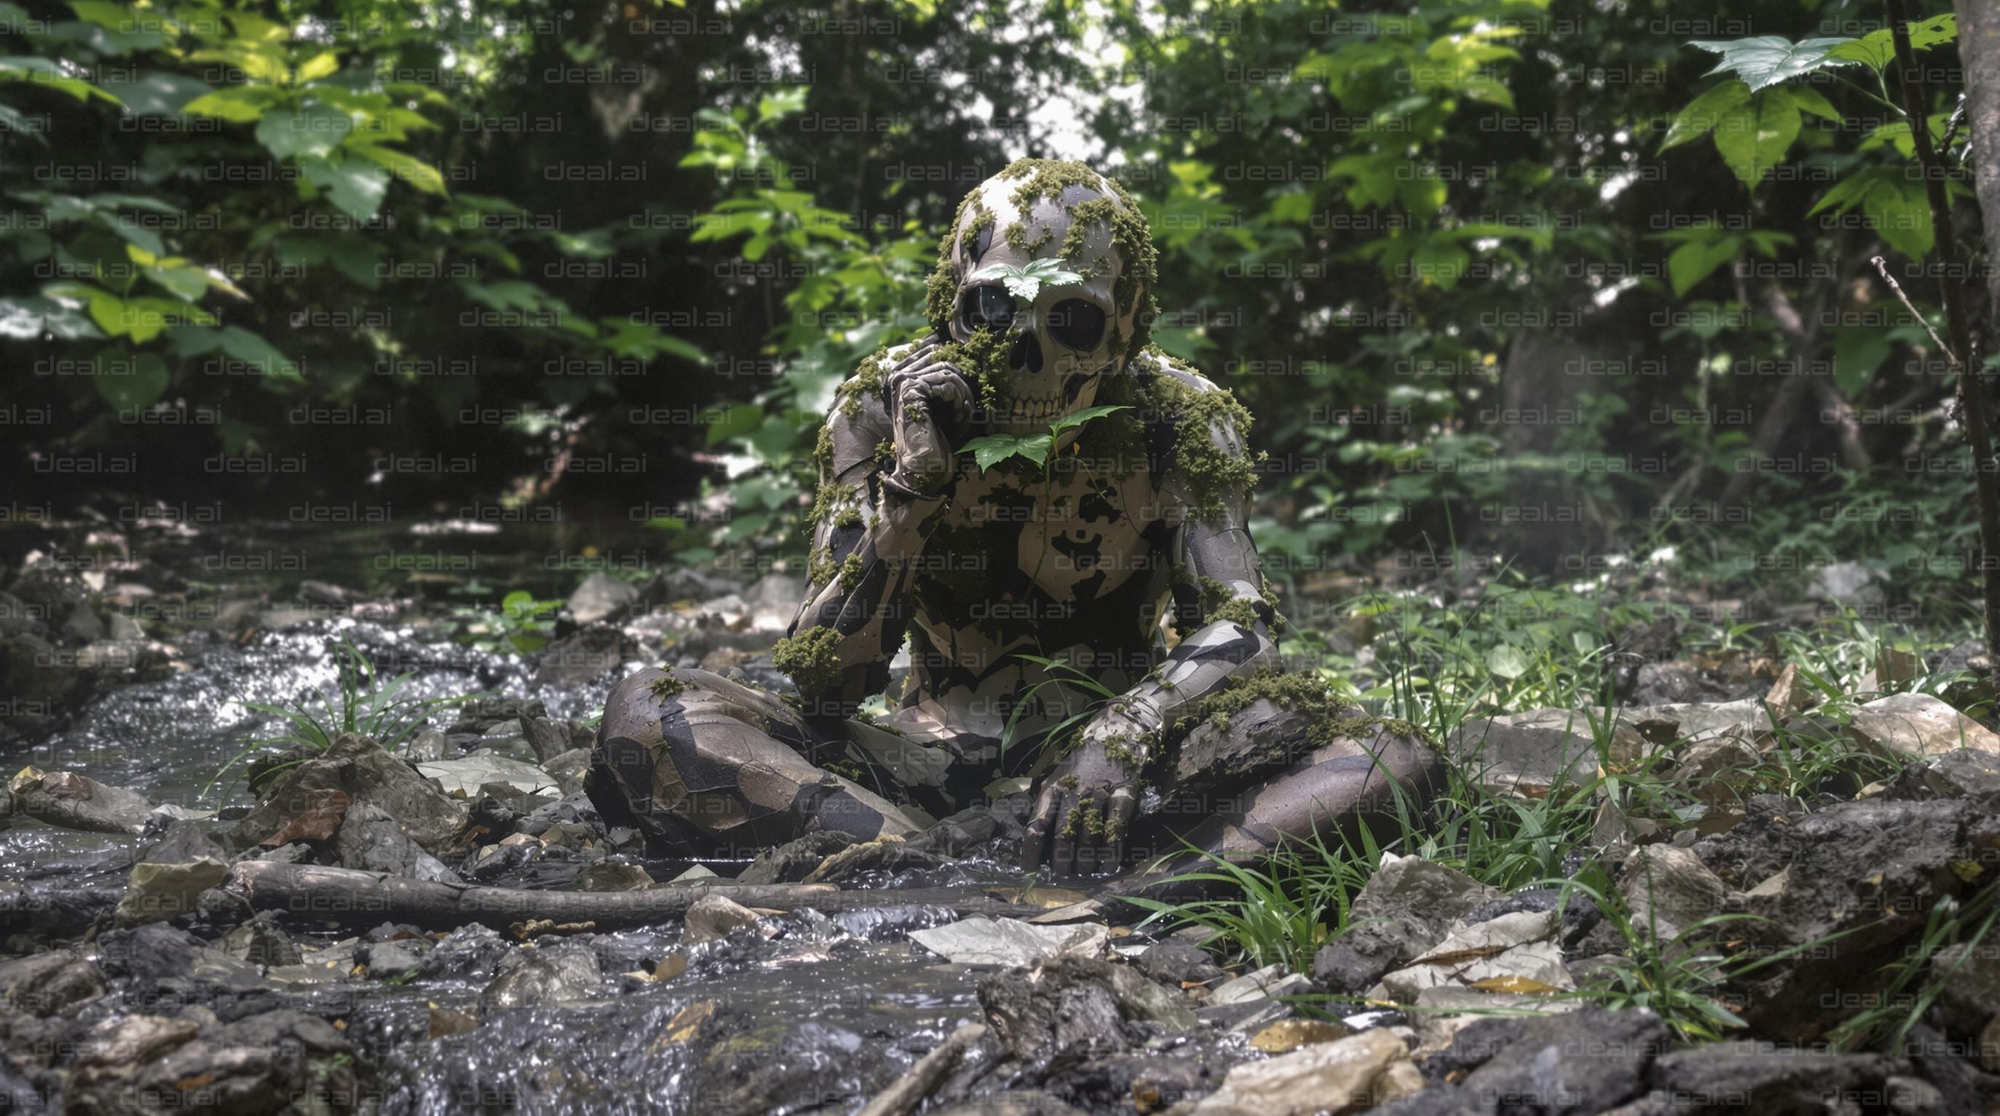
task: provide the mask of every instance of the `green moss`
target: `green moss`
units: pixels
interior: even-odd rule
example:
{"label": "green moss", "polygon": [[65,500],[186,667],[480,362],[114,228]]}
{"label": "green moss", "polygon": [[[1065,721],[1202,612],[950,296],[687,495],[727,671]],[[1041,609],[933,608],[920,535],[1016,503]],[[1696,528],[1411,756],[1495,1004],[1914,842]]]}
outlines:
{"label": "green moss", "polygon": [[814,502],[807,516],[807,523],[814,524],[832,522],[838,525],[843,514],[852,512],[858,523],[858,512],[855,508],[859,493],[856,486],[823,480],[816,488]]}
{"label": "green moss", "polygon": [[936,359],[953,365],[966,379],[980,407],[996,410],[1001,404],[1001,378],[1006,370],[1006,354],[1009,338],[1004,332],[984,329],[975,332],[965,343],[949,342],[941,344],[936,351]]}
{"label": "green moss", "polygon": [[844,417],[853,418],[858,417],[862,399],[870,395],[879,396],[883,389],[883,382],[888,370],[889,346],[884,346],[861,361],[853,375],[836,388],[836,396],[840,401],[839,410]]}
{"label": "green moss", "polygon": [[687,684],[677,677],[670,673],[664,673],[649,685],[649,689],[656,698],[663,701],[667,700],[682,692],[687,688]]}
{"label": "green moss", "polygon": [[836,575],[838,567],[832,560],[830,548],[815,548],[808,553],[808,579],[810,587],[817,587],[829,583]]}
{"label": "green moss", "polygon": [[1343,703],[1318,676],[1301,673],[1284,673],[1267,668],[1250,675],[1233,678],[1200,700],[1177,720],[1173,729],[1178,736],[1207,721],[1225,729],[1231,716],[1260,700],[1269,700],[1281,707],[1301,713],[1307,725],[1306,745],[1314,748],[1343,737],[1364,738],[1379,729],[1400,737],[1425,739],[1420,729],[1408,721],[1371,716]]}
{"label": "green moss", "polygon": [[873,457],[877,464],[886,469],[892,468],[895,460],[895,447],[893,441],[889,439],[882,439],[876,445]]}
{"label": "green moss", "polygon": [[859,554],[849,554],[839,565],[838,579],[841,592],[850,593],[857,586],[863,572],[863,564]]}
{"label": "green moss", "polygon": [[835,513],[832,522],[836,528],[846,529],[860,527],[863,521],[859,508],[848,504]]}
{"label": "green moss", "polygon": [[[1169,470],[1183,478],[1196,515],[1218,516],[1232,500],[1247,499],[1256,480],[1255,463],[1247,456],[1230,452],[1226,446],[1217,444],[1210,430],[1233,431],[1238,439],[1246,439],[1253,420],[1247,410],[1226,388],[1203,391],[1187,386],[1167,373],[1149,376],[1138,390],[1144,409],[1171,422],[1176,430]],[[1147,352],[1191,373],[1192,367],[1151,346]]]}
{"label": "green moss", "polygon": [[818,694],[839,690],[845,673],[836,653],[841,637],[831,628],[817,627],[795,637],[782,638],[773,646],[772,659],[775,668],[789,676],[803,694]]}

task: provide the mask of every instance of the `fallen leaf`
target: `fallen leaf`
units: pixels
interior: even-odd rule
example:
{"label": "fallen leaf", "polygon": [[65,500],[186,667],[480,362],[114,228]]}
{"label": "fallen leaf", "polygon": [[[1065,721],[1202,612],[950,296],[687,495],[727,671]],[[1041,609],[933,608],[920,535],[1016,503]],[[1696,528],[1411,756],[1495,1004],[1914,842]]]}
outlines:
{"label": "fallen leaf", "polygon": [[1466,987],[1483,992],[1538,995],[1556,993],[1564,990],[1533,979],[1516,975],[1507,975],[1471,982]]}
{"label": "fallen leaf", "polygon": [[353,803],[353,798],[341,790],[327,788],[309,792],[305,807],[276,832],[262,842],[262,846],[275,848],[298,840],[319,841],[331,840],[339,830],[346,811]]}

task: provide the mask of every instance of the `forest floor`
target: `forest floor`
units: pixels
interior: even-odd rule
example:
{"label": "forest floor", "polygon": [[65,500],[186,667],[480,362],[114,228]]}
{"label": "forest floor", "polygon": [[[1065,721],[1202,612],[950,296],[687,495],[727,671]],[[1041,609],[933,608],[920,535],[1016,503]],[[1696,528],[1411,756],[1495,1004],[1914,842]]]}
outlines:
{"label": "forest floor", "polygon": [[815,834],[747,861],[662,860],[599,815],[581,789],[604,693],[637,664],[701,666],[787,693],[767,654],[798,606],[802,579],[784,570],[560,568],[507,597],[453,560],[479,540],[441,541],[426,563],[359,561],[366,539],[339,540],[350,577],[311,579],[285,557],[332,545],[267,529],[112,529],[80,523],[0,576],[0,744],[13,776],[0,802],[0,1092],[17,1110],[456,1111],[867,1112],[1418,1112],[1973,1111],[2000,1101],[2000,953],[1987,938],[2000,909],[2000,744],[1984,653],[1967,631],[1917,631],[1916,613],[1864,565],[1830,564],[1756,590],[1694,576],[1657,553],[1561,583],[1410,561],[1310,579],[1285,600],[1287,666],[1321,672],[1359,705],[1413,722],[1451,761],[1447,793],[1368,835],[1335,836],[1256,865],[1215,865],[1202,896],[1139,904],[1073,881],[1027,879],[1012,867],[1026,799],[1016,793],[951,817],[907,842]]}

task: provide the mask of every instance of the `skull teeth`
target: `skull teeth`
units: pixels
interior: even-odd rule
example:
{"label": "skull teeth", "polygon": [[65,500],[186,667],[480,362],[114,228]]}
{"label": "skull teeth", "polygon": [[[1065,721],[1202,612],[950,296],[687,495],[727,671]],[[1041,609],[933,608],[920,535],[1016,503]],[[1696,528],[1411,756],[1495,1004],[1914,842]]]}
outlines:
{"label": "skull teeth", "polygon": [[1063,409],[1063,402],[1058,396],[1038,399],[1014,399],[1007,414],[1010,419],[1042,419],[1052,417]]}

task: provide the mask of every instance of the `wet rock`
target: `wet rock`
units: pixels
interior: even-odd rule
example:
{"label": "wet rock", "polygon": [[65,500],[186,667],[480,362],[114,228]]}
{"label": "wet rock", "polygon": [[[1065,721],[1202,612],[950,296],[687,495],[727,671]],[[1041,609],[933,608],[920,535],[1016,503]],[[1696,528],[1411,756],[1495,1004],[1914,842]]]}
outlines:
{"label": "wet rock", "polygon": [[97,687],[96,679],[90,672],[80,668],[74,655],[59,650],[42,636],[24,630],[0,631],[0,693],[8,694],[11,700],[0,704],[0,745],[19,740],[40,740],[65,725],[71,714],[88,700]]}
{"label": "wet rock", "polygon": [[138,1063],[93,1065],[77,1071],[70,1099],[71,1111],[122,1113],[165,1109],[252,1113],[289,1111],[322,1112],[351,1106],[363,1093],[350,1046],[337,1030],[322,1019],[296,1011],[280,1010],[253,1015],[213,1029],[204,1027],[199,1037],[182,1042],[162,1056]]}
{"label": "wet rock", "polygon": [[591,763],[592,749],[586,746],[563,751],[540,764],[540,768],[555,780],[559,792],[566,796],[584,790]]}
{"label": "wet rock", "polygon": [[1388,972],[1411,961],[1443,939],[1454,922],[1484,904],[1502,897],[1502,893],[1458,872],[1419,857],[1400,857],[1385,851],[1376,870],[1355,897],[1350,909],[1350,930],[1315,954],[1312,979],[1337,992],[1358,992],[1370,986]]}
{"label": "wet rock", "polygon": [[28,766],[9,782],[15,812],[51,825],[91,832],[141,834],[154,808],[144,796],[67,771],[47,773]]}
{"label": "wet rock", "polygon": [[1599,758],[1588,717],[1578,711],[1545,709],[1486,718],[1468,718],[1448,741],[1449,756],[1461,767],[1476,774],[1485,786],[1502,793],[1523,792],[1539,797],[1555,786],[1583,787],[1597,779]]}
{"label": "wet rock", "polygon": [[631,583],[600,572],[594,572],[588,575],[568,599],[568,610],[579,625],[586,625],[616,619],[639,602],[641,595],[640,589]]}
{"label": "wet rock", "polygon": [[[1527,1018],[1487,1018],[1466,1026],[1430,1065],[1433,1072],[1468,1072],[1458,1081],[1457,1096],[1472,1102],[1472,1111],[1530,1114],[1586,1114],[1603,1112],[1644,1092],[1647,1072],[1668,1046],[1668,1028],[1653,1013],[1587,1007],[1557,1015]],[[1452,1107],[1449,1097],[1435,1097],[1435,1107],[1393,1106],[1386,1112],[1443,1112],[1468,1110]]]}
{"label": "wet rock", "polygon": [[849,846],[831,855],[804,878],[805,883],[829,883],[854,885],[871,877],[903,871],[941,867],[950,863],[951,858],[914,847],[900,837],[891,835]]}
{"label": "wet rock", "polygon": [[1063,956],[1046,961],[1032,969],[1016,968],[981,981],[977,992],[997,1046],[1018,1060],[1033,1063],[1059,1050],[1066,1057],[1123,1052],[1157,1031],[1180,1032],[1192,1027],[1195,1019],[1178,994],[1155,984],[1127,966],[1085,957]]}
{"label": "wet rock", "polygon": [[1279,964],[1272,964],[1226,982],[1212,989],[1206,1002],[1208,1006],[1217,1007],[1300,994],[1309,990],[1310,981]]}
{"label": "wet rock", "polygon": [[480,1002],[483,1009],[489,1012],[517,1007],[575,1002],[599,995],[602,977],[596,953],[585,946],[566,945],[540,949],[521,949],[510,954],[500,963],[501,975],[481,992]]}
{"label": "wet rock", "polygon": [[1150,945],[1137,959],[1137,965],[1146,976],[1169,987],[1178,987],[1191,984],[1210,985],[1220,982],[1225,975],[1206,951],[1184,940],[1171,939]]}
{"label": "wet rock", "polygon": [[478,982],[488,980],[513,947],[497,932],[480,924],[468,924],[453,931],[424,956],[420,977],[426,980],[456,979]]}
{"label": "wet rock", "polygon": [[1443,985],[1422,990],[1417,997],[1412,1022],[1418,1033],[1418,1053],[1438,1051],[1450,1045],[1459,1031],[1472,1024],[1495,1015],[1524,1016],[1537,1013],[1552,1014],[1575,1009],[1581,1005],[1576,1000],[1560,1000],[1545,996],[1487,992],[1453,985]]}
{"label": "wet rock", "polygon": [[844,832],[824,830],[807,834],[769,850],[756,858],[736,877],[739,882],[747,884],[799,883],[828,857],[856,843],[856,838]]}
{"label": "wet rock", "polygon": [[1192,1116],[1311,1116],[1322,1112],[1334,1116],[1363,1111],[1422,1090],[1424,1078],[1410,1061],[1404,1041],[1385,1030],[1373,1030],[1331,1042],[1314,1044],[1262,1062],[1247,1063],[1230,1070],[1221,1088],[1186,1111]]}
{"label": "wet rock", "polygon": [[996,806],[974,806],[951,815],[906,840],[910,849],[950,858],[973,858],[1010,859],[1024,833],[1024,826],[1020,818],[1011,810]]}
{"label": "wet rock", "polygon": [[343,867],[437,882],[462,883],[462,879],[408,836],[394,819],[374,804],[363,802],[348,809],[334,840],[339,865]]}
{"label": "wet rock", "polygon": [[1635,933],[1668,943],[1705,919],[1722,912],[1729,897],[1729,887],[1689,850],[1668,845],[1652,845],[1633,850],[1623,863],[1618,889],[1625,902]]}
{"label": "wet rock", "polygon": [[1929,757],[1965,748],[1991,753],[2000,752],[2000,736],[1933,695],[1917,693],[1901,693],[1881,698],[1856,708],[1847,732],[1859,744],[1889,757]]}
{"label": "wet rock", "polygon": [[340,736],[331,748],[290,771],[269,795],[227,835],[230,847],[241,850],[254,848],[280,832],[293,818],[329,792],[345,794],[355,802],[372,804],[394,819],[408,837],[434,856],[442,855],[455,841],[467,817],[466,805],[448,797],[409,764],[383,750],[370,738],[351,733]]}
{"label": "wet rock", "polygon": [[758,926],[764,917],[720,894],[704,894],[692,904],[684,917],[684,940],[688,945],[725,938],[736,931]]}
{"label": "wet rock", "polygon": [[578,873],[573,886],[579,891],[627,891],[644,889],[653,886],[654,881],[645,869],[635,864],[607,861],[589,865]]}
{"label": "wet rock", "polygon": [[1669,1111],[1711,1110],[1722,1105],[1744,1112],[1834,1112],[1871,1110],[1880,1103],[1896,1070],[1896,1061],[1878,1054],[1840,1054],[1785,1048],[1766,1043],[1726,1042],[1661,1055],[1650,1076],[1652,1087],[1672,1099],[1688,1098],[1704,1108],[1665,1109]]}
{"label": "wet rock", "polygon": [[367,966],[367,973],[371,978],[383,980],[398,980],[420,972],[422,968],[422,960],[413,948],[401,941],[368,943],[356,956]]}
{"label": "wet rock", "polygon": [[433,730],[426,730],[417,733],[403,746],[402,755],[408,762],[417,763],[441,760],[449,757],[453,752],[447,735]]}
{"label": "wet rock", "polygon": [[954,963],[1010,967],[1021,966],[1061,954],[1092,956],[1102,953],[1107,940],[1105,927],[1098,925],[1037,925],[1015,920],[977,917],[911,933],[910,940]]}
{"label": "wet rock", "polygon": [[1560,945],[1554,940],[1562,922],[1555,912],[1521,911],[1458,928],[1440,944],[1401,969],[1388,973],[1367,993],[1371,999],[1390,999],[1400,1003],[1413,1003],[1424,989],[1449,984],[1469,985],[1482,984],[1499,991],[1536,993],[1568,990],[1574,986],[1563,962]]}
{"label": "wet rock", "polygon": [[545,762],[562,753],[572,749],[568,726],[544,717],[530,717],[521,721],[521,734],[533,750],[538,763]]}
{"label": "wet rock", "polygon": [[1905,800],[1964,799],[1985,812],[2000,809],[2000,755],[1975,749],[1956,749],[1904,767],[1885,794],[1887,798]]}
{"label": "wet rock", "polygon": [[599,625],[583,628],[569,636],[551,642],[541,654],[532,684],[537,687],[563,688],[581,686],[617,667],[627,655],[624,636],[616,629]]}
{"label": "wet rock", "polygon": [[162,1056],[196,1038],[201,1028],[194,1020],[168,1018],[155,1015],[134,1014],[106,1018],[93,1027],[77,1060],[78,1069],[86,1071],[96,1067],[125,1067]]}
{"label": "wet rock", "polygon": [[77,1005],[103,994],[105,990],[104,974],[96,964],[69,950],[54,950],[0,963],[0,993],[9,1005],[32,1016],[40,1017],[69,1012]]}
{"label": "wet rock", "polygon": [[184,863],[207,857],[228,861],[230,855],[211,832],[209,825],[203,821],[184,819],[172,821],[150,844],[141,847],[137,861],[165,864]]}
{"label": "wet rock", "polygon": [[232,931],[217,943],[218,950],[230,956],[267,969],[300,965],[303,959],[298,945],[268,917],[260,915]]}
{"label": "wet rock", "polygon": [[1041,1092],[1029,1090],[1010,1090],[933,1111],[929,1116],[1085,1116],[1083,1111]]}
{"label": "wet rock", "polygon": [[198,897],[202,891],[219,886],[228,876],[229,869],[226,862],[209,856],[185,863],[169,864],[143,862],[133,866],[124,895],[115,911],[115,919],[122,927],[184,916],[195,911]]}

